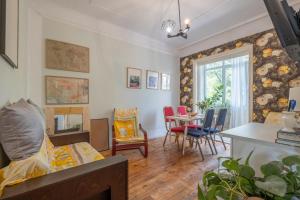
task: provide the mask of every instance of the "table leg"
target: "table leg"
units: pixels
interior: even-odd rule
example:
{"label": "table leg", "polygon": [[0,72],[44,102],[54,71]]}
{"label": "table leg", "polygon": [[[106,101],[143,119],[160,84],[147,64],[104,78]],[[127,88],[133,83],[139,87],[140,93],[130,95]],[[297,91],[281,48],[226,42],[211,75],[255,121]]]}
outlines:
{"label": "table leg", "polygon": [[185,124],[185,128],[183,137],[182,150],[182,155],[184,155],[185,151],[185,143],[187,135],[188,129],[188,127],[186,123]]}

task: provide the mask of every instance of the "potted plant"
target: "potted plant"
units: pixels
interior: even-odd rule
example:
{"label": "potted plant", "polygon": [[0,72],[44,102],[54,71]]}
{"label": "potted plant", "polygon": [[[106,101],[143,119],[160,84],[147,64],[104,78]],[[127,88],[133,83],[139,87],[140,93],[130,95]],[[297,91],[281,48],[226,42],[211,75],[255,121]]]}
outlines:
{"label": "potted plant", "polygon": [[195,104],[201,112],[202,113],[204,113],[207,109],[212,107],[213,106],[222,98],[224,90],[224,86],[221,84],[214,89],[214,93],[209,97],[205,97],[204,100],[201,101]]}
{"label": "potted plant", "polygon": [[[204,174],[203,179],[203,187],[198,186],[198,200],[215,200],[219,199],[230,200],[259,200],[263,199],[268,200],[299,200],[300,194],[300,156],[296,155],[286,157],[279,161],[273,161],[261,166],[261,171],[264,177],[256,177],[254,169],[249,164],[249,160],[253,152],[251,152],[244,163],[240,164],[240,159],[226,158],[220,165],[224,168],[218,170],[218,172],[209,171]],[[225,158],[218,158],[220,160]]]}

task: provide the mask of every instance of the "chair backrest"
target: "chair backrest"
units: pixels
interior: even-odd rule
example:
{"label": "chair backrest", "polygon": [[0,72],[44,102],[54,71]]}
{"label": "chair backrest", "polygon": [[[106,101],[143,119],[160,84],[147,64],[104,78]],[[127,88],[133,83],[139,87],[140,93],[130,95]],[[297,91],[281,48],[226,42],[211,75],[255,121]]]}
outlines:
{"label": "chair backrest", "polygon": [[173,108],[171,106],[167,106],[163,108],[163,111],[165,122],[170,122],[175,120],[171,120],[166,117],[174,116],[175,114]]}
{"label": "chair backrest", "polygon": [[215,127],[220,127],[221,129],[222,130],[224,126],[226,118],[227,113],[227,109],[225,108],[221,109],[220,109],[218,114],[216,122]]}
{"label": "chair backrest", "polygon": [[264,123],[266,124],[279,125],[284,126],[283,114],[279,112],[270,112],[267,116]]}
{"label": "chair backrest", "polygon": [[187,109],[186,106],[178,106],[177,109],[177,113],[180,115],[188,115]]}
{"label": "chair backrest", "polygon": [[208,109],[206,112],[203,125],[203,128],[211,128],[214,117],[214,109]]}
{"label": "chair backrest", "polygon": [[114,125],[115,137],[124,139],[139,136],[139,130],[138,113],[138,109],[136,108],[130,108],[126,109],[114,109]]}

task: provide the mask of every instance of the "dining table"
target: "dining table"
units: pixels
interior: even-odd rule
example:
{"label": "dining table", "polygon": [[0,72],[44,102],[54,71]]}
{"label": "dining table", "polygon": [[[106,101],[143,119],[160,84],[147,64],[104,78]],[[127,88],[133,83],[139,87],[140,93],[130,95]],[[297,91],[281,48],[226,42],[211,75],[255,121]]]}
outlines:
{"label": "dining table", "polygon": [[[170,116],[166,117],[170,120],[174,120],[178,122],[176,123],[179,124],[179,122],[183,122],[185,127],[184,132],[182,146],[182,155],[186,154],[185,153],[185,145],[188,132],[188,126],[191,122],[200,121],[198,120],[203,120],[205,118],[205,114],[199,114],[194,116],[186,115],[178,115]],[[168,124],[171,126],[171,123]],[[170,126],[169,128],[171,128]]]}

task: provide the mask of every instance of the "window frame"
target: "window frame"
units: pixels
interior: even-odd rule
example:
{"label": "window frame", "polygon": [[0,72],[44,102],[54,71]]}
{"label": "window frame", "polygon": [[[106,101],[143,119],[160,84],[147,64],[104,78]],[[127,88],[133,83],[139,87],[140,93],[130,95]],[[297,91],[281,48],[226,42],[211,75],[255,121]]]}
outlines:
{"label": "window frame", "polygon": [[[225,60],[228,60],[227,59],[223,60],[219,60],[222,61],[222,65],[220,66],[215,67],[207,69],[207,66],[205,65],[212,63],[207,63],[208,64],[203,65],[205,67],[204,72],[204,97],[207,97],[207,72],[210,71],[221,69],[222,71],[222,83],[224,86],[223,90],[223,94],[225,94],[225,95],[222,96],[222,102],[223,106],[226,102],[226,82],[227,82],[226,77],[226,69],[231,68],[232,68],[232,66],[228,64],[225,65]],[[218,60],[217,62],[219,62]],[[211,62],[213,63],[215,62]]]}
{"label": "window frame", "polygon": [[249,98],[249,117],[250,121],[252,121],[253,109],[253,92],[252,88],[253,82],[253,44],[249,44],[242,47],[231,50],[221,53],[214,55],[209,56],[193,60],[193,79],[195,84],[193,84],[193,97],[194,105],[193,110],[198,113],[198,109],[196,105],[198,98],[197,94],[198,88],[197,84],[198,80],[198,66],[216,62],[219,61],[225,60],[236,57],[243,56],[248,54],[249,56],[249,93],[250,91]]}

